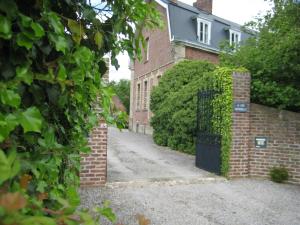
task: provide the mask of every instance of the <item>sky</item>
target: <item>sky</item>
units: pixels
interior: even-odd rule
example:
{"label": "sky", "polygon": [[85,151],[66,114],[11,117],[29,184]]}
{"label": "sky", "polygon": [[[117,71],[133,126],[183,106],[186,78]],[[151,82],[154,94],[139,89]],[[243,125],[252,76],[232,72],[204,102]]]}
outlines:
{"label": "sky", "polygon": [[[213,14],[220,17],[242,25],[247,22],[252,20],[259,14],[265,14],[263,13],[272,8],[269,2],[262,0],[213,0]],[[120,54],[117,58],[121,67],[117,70],[112,66],[110,66],[110,80],[118,81],[121,79],[130,79],[130,70],[128,69],[129,59],[128,54]],[[192,5],[196,0],[179,0],[182,2]]]}

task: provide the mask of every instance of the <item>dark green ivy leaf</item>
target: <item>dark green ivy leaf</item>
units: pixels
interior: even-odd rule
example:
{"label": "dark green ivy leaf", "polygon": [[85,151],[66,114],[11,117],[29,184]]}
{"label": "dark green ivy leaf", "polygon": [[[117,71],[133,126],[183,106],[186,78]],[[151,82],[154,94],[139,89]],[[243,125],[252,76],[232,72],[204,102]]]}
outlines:
{"label": "dark green ivy leaf", "polygon": [[32,83],[33,79],[33,75],[31,71],[29,71],[27,66],[23,66],[25,67],[17,67],[16,72],[18,78],[19,78],[25,83],[29,85]]}
{"label": "dark green ivy leaf", "polygon": [[32,40],[31,40],[22,33],[19,33],[17,36],[17,44],[22,47],[24,47],[28,50],[32,48],[33,44]]}
{"label": "dark green ivy leaf", "polygon": [[10,39],[12,36],[11,28],[11,24],[10,20],[9,20],[5,17],[0,15],[0,37],[4,39]]}
{"label": "dark green ivy leaf", "polygon": [[45,34],[43,27],[38,23],[34,22],[31,23],[31,28],[34,30],[35,36],[39,38],[44,36]]}
{"label": "dark green ivy leaf", "polygon": [[31,131],[40,133],[42,125],[42,117],[39,110],[35,107],[30,107],[25,111],[20,114],[18,120],[19,118],[19,121],[24,130],[24,133]]}
{"label": "dark green ivy leaf", "polygon": [[48,34],[48,36],[52,43],[54,43],[55,47],[56,50],[65,53],[68,48],[69,48],[69,44],[67,40],[64,36],[57,35],[53,33],[49,33],[51,34]]}
{"label": "dark green ivy leaf", "polygon": [[12,107],[13,107],[17,108],[20,104],[21,100],[20,95],[11,90],[5,89],[6,90],[1,90],[0,95],[0,99],[3,104],[8,105]]}

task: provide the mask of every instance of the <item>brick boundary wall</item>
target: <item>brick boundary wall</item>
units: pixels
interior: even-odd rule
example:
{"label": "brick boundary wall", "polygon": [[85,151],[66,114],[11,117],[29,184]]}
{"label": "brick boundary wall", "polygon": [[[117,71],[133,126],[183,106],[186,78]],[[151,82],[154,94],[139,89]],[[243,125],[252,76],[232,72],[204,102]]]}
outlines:
{"label": "brick boundary wall", "polygon": [[[230,161],[229,178],[242,177],[247,177],[249,174],[249,147],[250,125],[250,115],[249,111],[244,113],[233,112],[232,118],[233,122],[232,127],[232,144]],[[233,102],[242,102],[246,103],[249,108],[250,100],[250,87],[251,77],[249,73],[233,73]]]}
{"label": "brick boundary wall", "polygon": [[[282,166],[288,169],[290,178],[288,182],[300,184],[300,113],[296,113],[255,104],[251,104],[250,122],[251,126],[250,147],[250,176],[268,178],[270,169],[274,167],[278,167]],[[255,137],[267,137],[267,144],[266,148],[255,148]]]}
{"label": "brick boundary wall", "polygon": [[82,154],[81,164],[80,179],[80,187],[93,187],[102,186],[106,183],[107,177],[107,125],[104,120],[100,120],[98,126],[94,128],[89,138],[89,145],[91,148],[91,154]]}
{"label": "brick boundary wall", "polygon": [[[248,110],[247,112],[233,112],[232,119],[233,119],[232,132],[232,146],[230,158],[230,163],[229,178],[252,177],[269,178],[269,173],[272,168],[282,166],[288,169],[290,177],[288,183],[300,184],[300,113],[291,112],[287,111],[250,103],[250,92],[251,78],[250,74],[237,73],[233,73],[233,100],[237,103],[246,103]],[[267,137],[267,144],[266,148],[260,148],[255,146],[255,137]]]}

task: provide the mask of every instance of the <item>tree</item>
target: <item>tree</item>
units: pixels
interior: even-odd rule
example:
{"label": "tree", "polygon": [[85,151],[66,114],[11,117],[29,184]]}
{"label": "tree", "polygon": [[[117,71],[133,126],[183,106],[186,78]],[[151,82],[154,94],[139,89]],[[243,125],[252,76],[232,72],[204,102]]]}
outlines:
{"label": "tree", "polygon": [[252,73],[252,82],[251,101],[257,103],[289,110],[300,112],[300,5],[291,0],[273,0],[274,5],[273,9],[264,16],[257,19],[257,21],[249,23],[248,26],[253,29],[258,31],[257,35],[244,43],[234,52],[230,51],[221,55],[221,64],[225,65],[244,66]]}
{"label": "tree", "polygon": [[125,79],[121,79],[120,81],[116,83],[115,81],[110,82],[109,86],[111,86],[116,94],[120,99],[124,106],[125,106],[127,114],[129,114],[130,100],[130,81]]}
{"label": "tree", "polygon": [[[84,211],[75,211],[80,201],[77,192],[79,181],[78,172],[80,164],[80,153],[88,152],[87,135],[96,124],[99,116],[110,119],[110,99],[112,92],[101,83],[101,76],[107,70],[103,57],[106,53],[110,52],[112,65],[119,66],[115,56],[122,51],[127,51],[131,57],[139,57],[141,45],[144,41],[140,31],[144,27],[152,28],[160,25],[159,15],[153,4],[147,4],[142,0],[114,1],[98,1],[98,5],[92,6],[84,0],[31,0],[27,1],[17,0],[0,0],[0,143],[0,220],[2,224],[97,224],[98,214],[95,218]],[[96,212],[114,221],[114,216],[105,203],[104,208],[97,208]],[[93,110],[98,103],[102,109],[99,115]]]}

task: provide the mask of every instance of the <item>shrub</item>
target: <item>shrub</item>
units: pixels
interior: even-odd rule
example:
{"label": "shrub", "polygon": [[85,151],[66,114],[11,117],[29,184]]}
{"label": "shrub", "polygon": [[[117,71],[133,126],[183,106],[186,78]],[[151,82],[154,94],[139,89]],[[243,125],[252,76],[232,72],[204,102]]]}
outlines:
{"label": "shrub", "polygon": [[270,174],[271,180],[278,183],[282,183],[288,180],[289,174],[288,175],[288,170],[286,168],[282,167],[275,167],[271,169]]}
{"label": "shrub", "polygon": [[221,174],[226,175],[229,169],[229,158],[231,145],[232,101],[232,75],[233,69],[227,68],[216,68],[215,65],[205,61],[184,61],[177,64],[166,72],[162,77],[158,86],[153,89],[150,106],[153,113],[151,124],[153,127],[153,136],[154,140],[158,145],[167,146],[175,150],[178,150],[190,154],[195,154],[195,150],[197,130],[196,131],[197,123],[196,117],[197,109],[197,95],[198,91],[214,87],[218,84],[222,84],[223,92],[214,98],[212,102],[214,111],[221,113],[221,120],[214,116],[212,118],[212,129],[218,129],[222,136],[221,149],[221,156],[222,160],[221,169]]}
{"label": "shrub", "polygon": [[161,79],[159,85],[152,90],[150,106],[151,110],[154,114],[151,120],[151,124],[154,130],[153,135],[154,140],[157,144],[170,147],[173,149],[182,151],[187,153],[194,154],[195,152],[195,144],[196,112],[197,91],[198,91],[200,87],[204,85],[202,81],[206,73],[212,71],[216,68],[212,63],[204,61],[190,61],[186,60],[177,64],[173,67],[165,72]]}

